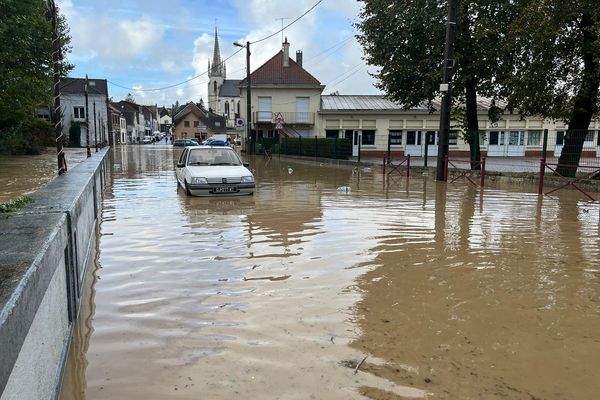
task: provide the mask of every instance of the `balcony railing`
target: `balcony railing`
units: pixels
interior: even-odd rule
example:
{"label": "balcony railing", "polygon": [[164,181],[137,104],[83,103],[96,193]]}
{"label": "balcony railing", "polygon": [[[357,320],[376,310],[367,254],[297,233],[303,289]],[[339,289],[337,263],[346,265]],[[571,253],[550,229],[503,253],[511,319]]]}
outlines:
{"label": "balcony railing", "polygon": [[[315,117],[315,112],[280,112],[284,120],[283,123],[285,124],[308,125],[314,125]],[[275,118],[279,112],[263,111],[259,111],[253,113],[253,119],[254,123],[269,123],[274,124],[276,123]]]}

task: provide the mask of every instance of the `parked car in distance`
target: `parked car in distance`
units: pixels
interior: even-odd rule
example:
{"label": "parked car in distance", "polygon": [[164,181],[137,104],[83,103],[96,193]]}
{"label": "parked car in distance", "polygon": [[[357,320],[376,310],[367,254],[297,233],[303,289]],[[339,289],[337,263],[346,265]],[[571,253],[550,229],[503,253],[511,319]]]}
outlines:
{"label": "parked car in distance", "polygon": [[144,136],[142,142],[144,144],[149,144],[153,142],[153,138],[150,136]]}
{"label": "parked car in distance", "polygon": [[187,195],[200,196],[236,196],[253,194],[255,187],[254,175],[246,167],[234,150],[229,147],[197,146],[184,148],[176,167],[176,174],[178,185],[184,189]]}
{"label": "parked car in distance", "polygon": [[180,147],[193,146],[197,146],[199,145],[198,142],[193,139],[177,139],[173,142],[173,146]]}

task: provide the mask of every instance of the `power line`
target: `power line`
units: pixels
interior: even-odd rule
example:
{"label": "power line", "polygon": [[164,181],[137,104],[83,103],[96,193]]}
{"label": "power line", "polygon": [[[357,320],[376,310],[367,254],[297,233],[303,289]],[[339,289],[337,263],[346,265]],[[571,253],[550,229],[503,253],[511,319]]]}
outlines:
{"label": "power line", "polygon": [[[157,88],[145,89],[138,89],[124,86],[111,81],[108,82],[113,85],[123,89],[130,90],[138,92],[148,92],[161,91],[182,85],[187,83],[198,78],[203,75],[207,74],[209,72],[208,70],[204,72],[193,77],[178,83],[162,87]],[[274,33],[263,38],[250,43],[251,44],[255,44],[261,42],[270,38],[276,35],[292,25],[298,21],[319,5],[324,0],[320,0],[316,3],[305,12],[280,30]],[[244,49],[240,47],[240,49],[222,61],[220,65],[222,65],[228,60]]]}
{"label": "power line", "polygon": [[249,43],[251,44],[255,44],[261,42],[270,38],[276,35],[292,25],[296,22],[302,18],[319,5],[324,0],[319,0],[318,2],[314,4],[314,5],[301,15],[295,19],[290,23],[284,27],[280,30],[269,35],[263,38]]}
{"label": "power line", "polygon": [[[208,73],[209,69],[203,72],[184,81],[174,84],[158,88],[144,89],[140,89],[132,88],[120,85],[111,81],[107,81],[111,84],[120,88],[121,88],[138,92],[146,92],[161,91],[175,87],[185,84],[202,76]],[[235,52],[221,62],[219,66],[223,65],[226,61],[230,59],[244,49],[241,48]]]}

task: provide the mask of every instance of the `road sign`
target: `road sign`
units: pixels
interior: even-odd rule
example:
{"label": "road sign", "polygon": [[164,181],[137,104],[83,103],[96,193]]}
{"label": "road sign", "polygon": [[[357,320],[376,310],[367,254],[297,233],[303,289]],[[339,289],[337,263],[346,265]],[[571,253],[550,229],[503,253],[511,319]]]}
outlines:
{"label": "road sign", "polygon": [[243,118],[237,118],[236,121],[236,125],[237,127],[241,127],[245,125],[245,122]]}
{"label": "road sign", "polygon": [[275,126],[275,130],[283,130],[283,127],[282,123],[278,122],[277,122]]}
{"label": "road sign", "polygon": [[280,113],[282,112],[278,112],[275,116],[275,122],[279,124],[283,124],[284,123],[284,119],[282,114]]}

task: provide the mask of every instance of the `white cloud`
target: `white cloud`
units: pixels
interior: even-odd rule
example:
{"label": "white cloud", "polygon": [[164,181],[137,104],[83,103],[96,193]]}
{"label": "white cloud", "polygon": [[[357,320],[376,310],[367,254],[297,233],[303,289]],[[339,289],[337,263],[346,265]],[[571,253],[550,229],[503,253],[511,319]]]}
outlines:
{"label": "white cloud", "polygon": [[144,57],[152,53],[152,49],[159,44],[164,33],[164,28],[154,19],[142,14],[137,19],[117,20],[114,16],[104,15],[95,15],[93,11],[88,13],[75,7],[71,0],[62,0],[59,6],[67,19],[72,39],[73,52],[70,58],[77,61],[94,61],[116,69],[122,68],[138,57]]}

